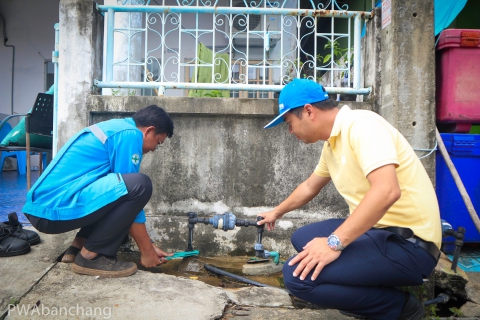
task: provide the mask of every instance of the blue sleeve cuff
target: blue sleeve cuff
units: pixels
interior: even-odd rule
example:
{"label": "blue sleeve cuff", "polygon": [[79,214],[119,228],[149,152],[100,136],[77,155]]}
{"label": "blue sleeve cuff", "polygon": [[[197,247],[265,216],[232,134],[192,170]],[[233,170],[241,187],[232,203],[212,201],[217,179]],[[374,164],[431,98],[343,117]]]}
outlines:
{"label": "blue sleeve cuff", "polygon": [[140,223],[144,224],[146,222],[146,218],[144,210],[142,210],[137,216],[134,221],[136,223]]}

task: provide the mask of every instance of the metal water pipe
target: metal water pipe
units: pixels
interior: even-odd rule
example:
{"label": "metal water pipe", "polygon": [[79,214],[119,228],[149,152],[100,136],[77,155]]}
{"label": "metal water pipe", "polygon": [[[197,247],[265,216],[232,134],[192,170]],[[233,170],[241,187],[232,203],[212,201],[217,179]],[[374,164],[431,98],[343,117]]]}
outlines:
{"label": "metal water pipe", "polygon": [[52,53],[52,61],[54,64],[54,101],[53,124],[53,131],[52,152],[52,159],[56,155],[57,151],[58,137],[58,91],[59,67],[58,63],[59,53],[59,23],[54,24],[55,34],[55,49]]}
{"label": "metal water pipe", "polygon": [[460,226],[455,231],[453,228],[451,224],[450,224],[446,221],[442,219],[441,221],[442,231],[442,237],[445,238],[451,236],[455,237],[455,249],[453,258],[452,263],[451,270],[457,273],[456,270],[461,249],[464,243],[463,241],[466,230],[465,228]]}
{"label": "metal water pipe", "polygon": [[236,217],[233,213],[227,212],[223,214],[218,214],[209,218],[199,218],[195,212],[188,212],[188,225],[189,231],[187,251],[192,251],[193,233],[194,228],[196,223],[202,223],[206,225],[210,224],[216,229],[220,229],[225,231],[232,230],[237,226],[242,227],[255,226],[257,229],[257,242],[254,244],[255,256],[259,258],[267,259],[271,257],[273,258],[275,263],[278,264],[278,259],[279,257],[277,252],[271,252],[264,249],[262,242],[263,234],[265,225],[258,225],[257,222],[264,219],[263,217],[259,216],[253,221],[238,219]]}
{"label": "metal water pipe", "polygon": [[5,19],[1,13],[0,14],[0,18],[2,19],[3,27],[3,34],[4,46],[6,47],[10,47],[13,49],[12,56],[12,71],[11,90],[11,115],[15,114],[14,113],[14,75],[15,55],[15,46],[11,45],[7,45],[8,39],[6,32],[6,24]]}

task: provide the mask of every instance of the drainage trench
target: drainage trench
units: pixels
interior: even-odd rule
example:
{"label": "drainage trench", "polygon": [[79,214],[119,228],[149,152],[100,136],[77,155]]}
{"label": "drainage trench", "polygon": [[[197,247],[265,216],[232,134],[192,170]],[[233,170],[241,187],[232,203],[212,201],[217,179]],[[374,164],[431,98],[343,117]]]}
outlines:
{"label": "drainage trench", "polygon": [[[210,265],[230,273],[270,286],[284,289],[283,276],[281,272],[282,262],[276,265],[271,261],[252,263],[247,262],[252,259],[246,256],[222,257],[191,257],[180,259],[173,259],[158,267],[147,269],[139,265],[140,256],[140,252],[118,252],[118,258],[120,259],[137,263],[138,269],[154,273],[160,273],[198,280],[213,286],[225,288],[241,288],[251,286],[248,284],[225,276],[221,276],[213,272],[208,271],[204,266]],[[245,266],[252,268],[257,268],[262,274],[253,275],[244,273]]]}

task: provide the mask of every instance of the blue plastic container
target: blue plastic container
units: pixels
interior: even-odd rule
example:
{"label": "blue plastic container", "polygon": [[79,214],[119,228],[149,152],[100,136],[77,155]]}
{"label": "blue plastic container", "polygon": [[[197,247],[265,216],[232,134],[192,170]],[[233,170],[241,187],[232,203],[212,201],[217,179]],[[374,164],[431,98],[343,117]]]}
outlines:
{"label": "blue plastic container", "polygon": [[[480,134],[458,134],[442,133],[441,136],[444,142],[446,148],[470,197],[477,214],[480,214]],[[439,203],[441,218],[450,223],[455,230],[460,226],[466,228],[464,243],[480,243],[480,234],[477,230],[473,222],[457,187],[441,153],[437,149],[436,156],[436,191]],[[451,251],[455,238],[449,237],[443,239],[444,246],[450,247],[446,251]]]}

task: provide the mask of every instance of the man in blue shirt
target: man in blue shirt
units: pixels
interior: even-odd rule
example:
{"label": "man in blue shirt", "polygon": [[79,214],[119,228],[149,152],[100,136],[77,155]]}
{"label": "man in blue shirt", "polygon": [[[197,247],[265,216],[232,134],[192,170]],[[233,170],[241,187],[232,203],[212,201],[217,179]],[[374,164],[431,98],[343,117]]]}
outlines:
{"label": "man in blue shirt", "polygon": [[78,273],[106,277],[118,277],[129,276],[137,271],[136,263],[117,260],[115,255],[128,232],[137,243],[141,253],[141,264],[147,268],[159,265],[165,261],[164,257],[169,255],[152,243],[146,229],[144,207],[151,197],[152,191],[152,183],[149,177],[140,172],[140,165],[143,155],[158,148],[165,140],[173,135],[174,124],[166,112],[156,104],[137,111],[131,118],[115,119],[95,124],[80,131],[65,144],[28,193],[23,211],[34,227],[42,232],[50,234],[59,234],[80,228],[71,246],[65,253],[63,262],[73,262],[72,270]]}

